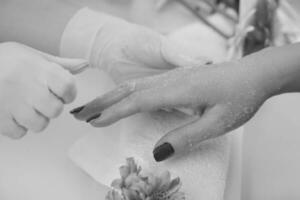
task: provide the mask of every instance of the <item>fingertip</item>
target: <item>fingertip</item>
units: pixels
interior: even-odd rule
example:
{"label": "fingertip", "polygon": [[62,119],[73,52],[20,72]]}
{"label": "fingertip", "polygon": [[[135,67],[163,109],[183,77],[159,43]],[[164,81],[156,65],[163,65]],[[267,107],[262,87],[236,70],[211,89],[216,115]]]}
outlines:
{"label": "fingertip", "polygon": [[18,130],[17,130],[10,132],[5,132],[1,134],[12,140],[19,140],[24,137],[27,133],[27,129],[19,127]]}
{"label": "fingertip", "polygon": [[26,134],[27,133],[23,133],[21,134],[20,134],[16,135],[18,134],[10,135],[6,135],[9,139],[14,140],[19,140],[23,138]]}
{"label": "fingertip", "polygon": [[50,120],[48,118],[44,117],[43,118],[43,122],[38,126],[34,129],[30,130],[34,133],[38,133],[36,134],[43,132],[48,126],[50,122]]}
{"label": "fingertip", "polygon": [[156,161],[162,161],[167,159],[175,155],[175,154],[178,155],[186,151],[190,151],[193,141],[192,141],[194,133],[198,133],[199,127],[197,127],[198,120],[197,120],[186,124],[171,131],[164,135],[155,145],[153,153],[154,157]]}
{"label": "fingertip", "polygon": [[89,121],[90,124],[94,127],[100,128],[101,127],[105,127],[111,125],[119,120],[102,119],[100,118],[102,117],[95,119]]}
{"label": "fingertip", "polygon": [[77,94],[77,88],[76,81],[74,76],[70,75],[69,79],[67,79],[65,85],[66,83],[64,95],[63,97],[65,101],[65,105],[66,104],[72,103],[76,98]]}
{"label": "fingertip", "polygon": [[101,116],[101,113],[94,115],[88,118],[86,121],[88,123],[94,120],[95,120]]}
{"label": "fingertip", "polygon": [[[218,108],[205,113],[201,118],[198,118],[182,126],[171,131],[164,136],[159,140],[155,146],[155,153],[160,156],[158,160],[162,160],[167,159],[172,156],[176,154],[176,155],[180,155],[183,153],[193,151],[199,147],[200,143],[206,140],[222,135],[224,132],[224,126],[219,122],[221,113],[220,115]],[[162,153],[157,153],[157,149],[161,149]],[[172,150],[167,150],[172,147],[174,151],[171,155]]]}
{"label": "fingertip", "polygon": [[77,88],[75,87],[73,88],[72,88],[70,92],[69,97],[66,97],[64,103],[65,104],[69,104],[75,101],[75,100],[77,96]]}
{"label": "fingertip", "polygon": [[75,119],[82,121],[86,121],[89,117],[92,117],[89,115],[94,115],[93,113],[89,114],[87,113],[89,113],[89,109],[88,105],[84,105],[79,107],[72,109],[74,110],[69,111],[71,112],[69,113],[73,115]]}
{"label": "fingertip", "polygon": [[81,106],[76,108],[75,108],[70,111],[70,114],[74,115],[74,116],[80,113],[85,107],[86,106]]}
{"label": "fingertip", "polygon": [[165,160],[171,157],[175,153],[175,149],[174,149],[173,145],[167,142],[166,142],[162,144],[157,145],[153,151],[153,155],[155,160],[158,162],[164,161]]}
{"label": "fingertip", "polygon": [[64,109],[64,108],[63,104],[59,105],[58,105],[49,116],[44,115],[50,119],[54,119],[60,116],[62,113]]}

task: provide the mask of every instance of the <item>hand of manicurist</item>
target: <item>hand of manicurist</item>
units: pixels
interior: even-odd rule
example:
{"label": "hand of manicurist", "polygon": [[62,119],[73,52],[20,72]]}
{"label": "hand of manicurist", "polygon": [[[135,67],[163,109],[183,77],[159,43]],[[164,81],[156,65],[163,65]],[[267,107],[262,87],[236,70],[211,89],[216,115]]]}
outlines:
{"label": "hand of manicurist", "polygon": [[107,72],[114,81],[119,84],[125,81],[138,78],[159,74],[181,66],[198,66],[206,64],[210,62],[207,58],[204,58],[188,46],[174,41],[165,36],[158,33],[146,27],[131,23],[124,20],[94,11],[88,8],[83,8],[76,13],[65,28],[61,41],[60,54],[69,57],[79,57],[89,59],[90,66]]}
{"label": "hand of manicurist", "polygon": [[[148,28],[130,23],[124,22],[123,23],[122,31],[110,31],[108,26],[107,31],[110,35],[104,46],[103,38],[99,37],[96,39],[93,50],[92,57],[98,59],[90,62],[95,63],[97,67],[107,72],[113,79],[117,83],[121,83],[128,80],[159,74],[178,67],[187,66],[200,66],[211,62],[211,61],[192,52],[192,49],[189,48],[180,43],[176,43],[165,36],[161,35],[154,31]],[[97,49],[99,48],[103,49],[100,51]]]}
{"label": "hand of manicurist", "polygon": [[198,111],[198,117],[192,122],[169,132],[156,143],[154,151],[154,156],[157,161],[162,161],[175,154],[189,150],[193,147],[197,146],[202,141],[222,135],[242,125],[250,119],[264,102],[271,96],[287,92],[291,92],[300,91],[300,87],[299,44],[279,48],[267,49],[255,54],[246,57],[241,60],[201,67],[179,68],[163,74],[131,81],[121,85],[114,90],[99,97],[84,106],[79,108],[73,113],[78,120],[87,120],[92,126],[99,127],[107,126],[121,119],[140,112],[155,111],[162,108],[176,108],[184,107],[194,109]]}
{"label": "hand of manicurist", "polygon": [[43,53],[21,44],[10,42],[0,44],[0,129],[0,133],[14,139],[20,138],[25,135],[27,131],[39,132],[46,128],[50,119],[57,117],[62,111],[64,105],[73,101],[76,95],[76,88],[74,78],[70,73],[78,73],[86,68],[88,64],[85,60],[79,59],[69,59],[57,57]]}
{"label": "hand of manicurist", "polygon": [[[181,66],[200,66],[210,62],[209,60],[198,55],[191,55],[187,53],[188,49],[184,46],[171,41],[167,37],[163,36],[152,30],[142,26],[128,23],[123,30],[125,31],[116,31],[111,33],[113,36],[103,54],[98,56],[99,60],[98,66],[104,68],[117,83],[121,83],[128,80],[159,74]],[[98,45],[102,45],[100,41]]]}

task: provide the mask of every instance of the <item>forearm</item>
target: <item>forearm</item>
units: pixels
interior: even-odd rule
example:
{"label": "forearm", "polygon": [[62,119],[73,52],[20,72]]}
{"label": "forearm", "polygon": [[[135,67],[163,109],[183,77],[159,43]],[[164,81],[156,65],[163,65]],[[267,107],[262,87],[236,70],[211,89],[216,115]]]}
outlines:
{"label": "forearm", "polygon": [[257,81],[257,87],[261,87],[270,96],[276,95],[289,92],[300,92],[300,43],[298,44],[289,45],[281,47],[269,48],[248,56],[240,60],[241,64],[246,67],[249,73],[254,75]]}
{"label": "forearm", "polygon": [[2,0],[0,8],[0,41],[4,42],[7,41],[13,41],[20,42],[47,52],[55,54],[58,54],[60,39],[64,29],[68,21],[77,10],[82,6],[78,4],[63,0],[32,0],[28,1],[20,0]]}

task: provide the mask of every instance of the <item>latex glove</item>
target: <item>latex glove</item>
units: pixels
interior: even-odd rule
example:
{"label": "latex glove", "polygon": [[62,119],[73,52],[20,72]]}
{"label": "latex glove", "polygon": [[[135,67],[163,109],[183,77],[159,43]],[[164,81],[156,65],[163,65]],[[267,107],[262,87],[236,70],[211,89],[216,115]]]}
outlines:
{"label": "latex glove", "polygon": [[183,45],[170,40],[166,37],[159,34],[147,28],[113,17],[84,8],[79,11],[73,17],[68,24],[62,37],[61,44],[61,56],[88,58],[92,66],[108,72],[115,82],[120,83],[132,79],[161,73],[177,67],[186,66],[198,66],[210,62],[209,60],[199,56],[198,53]]}
{"label": "latex glove", "polygon": [[214,138],[234,129],[248,121],[263,103],[271,94],[265,91],[259,73],[258,67],[254,69],[240,62],[230,62],[207,67],[189,68],[181,68],[159,75],[142,79],[131,81],[121,85],[114,90],[103,95],[78,109],[79,110],[75,115],[76,119],[85,120],[93,126],[98,127],[107,126],[121,119],[140,112],[155,111],[162,108],[166,108],[171,109],[177,107],[191,108],[198,111],[193,122],[187,124],[168,133],[155,145],[154,156],[157,161],[161,161],[169,157],[175,153],[178,154],[183,152],[192,150],[197,147],[199,143],[210,138]]}
{"label": "latex glove", "polygon": [[26,46],[16,43],[9,42],[0,44],[0,129],[0,133],[11,138],[21,138],[27,131],[40,132],[48,125],[50,119],[57,117],[62,111],[63,105],[72,102],[76,95],[76,89],[73,76],[68,72],[77,73],[86,68],[88,64],[85,60],[79,59],[70,59],[55,57],[38,51]]}

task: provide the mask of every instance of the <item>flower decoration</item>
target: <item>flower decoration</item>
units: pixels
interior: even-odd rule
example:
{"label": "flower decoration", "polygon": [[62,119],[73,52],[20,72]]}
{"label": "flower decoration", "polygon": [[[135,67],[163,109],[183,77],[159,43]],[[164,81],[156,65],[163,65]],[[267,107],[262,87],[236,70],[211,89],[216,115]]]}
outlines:
{"label": "flower decoration", "polygon": [[111,185],[113,189],[109,191],[106,197],[106,200],[185,200],[185,196],[183,192],[180,191],[181,185],[180,178],[171,179],[171,174],[167,171],[163,172],[160,176],[155,176],[154,174],[150,174],[144,177],[141,173],[142,170],[140,166],[138,166],[133,158],[127,158],[126,165],[121,166],[119,170],[121,178],[113,181]]}

